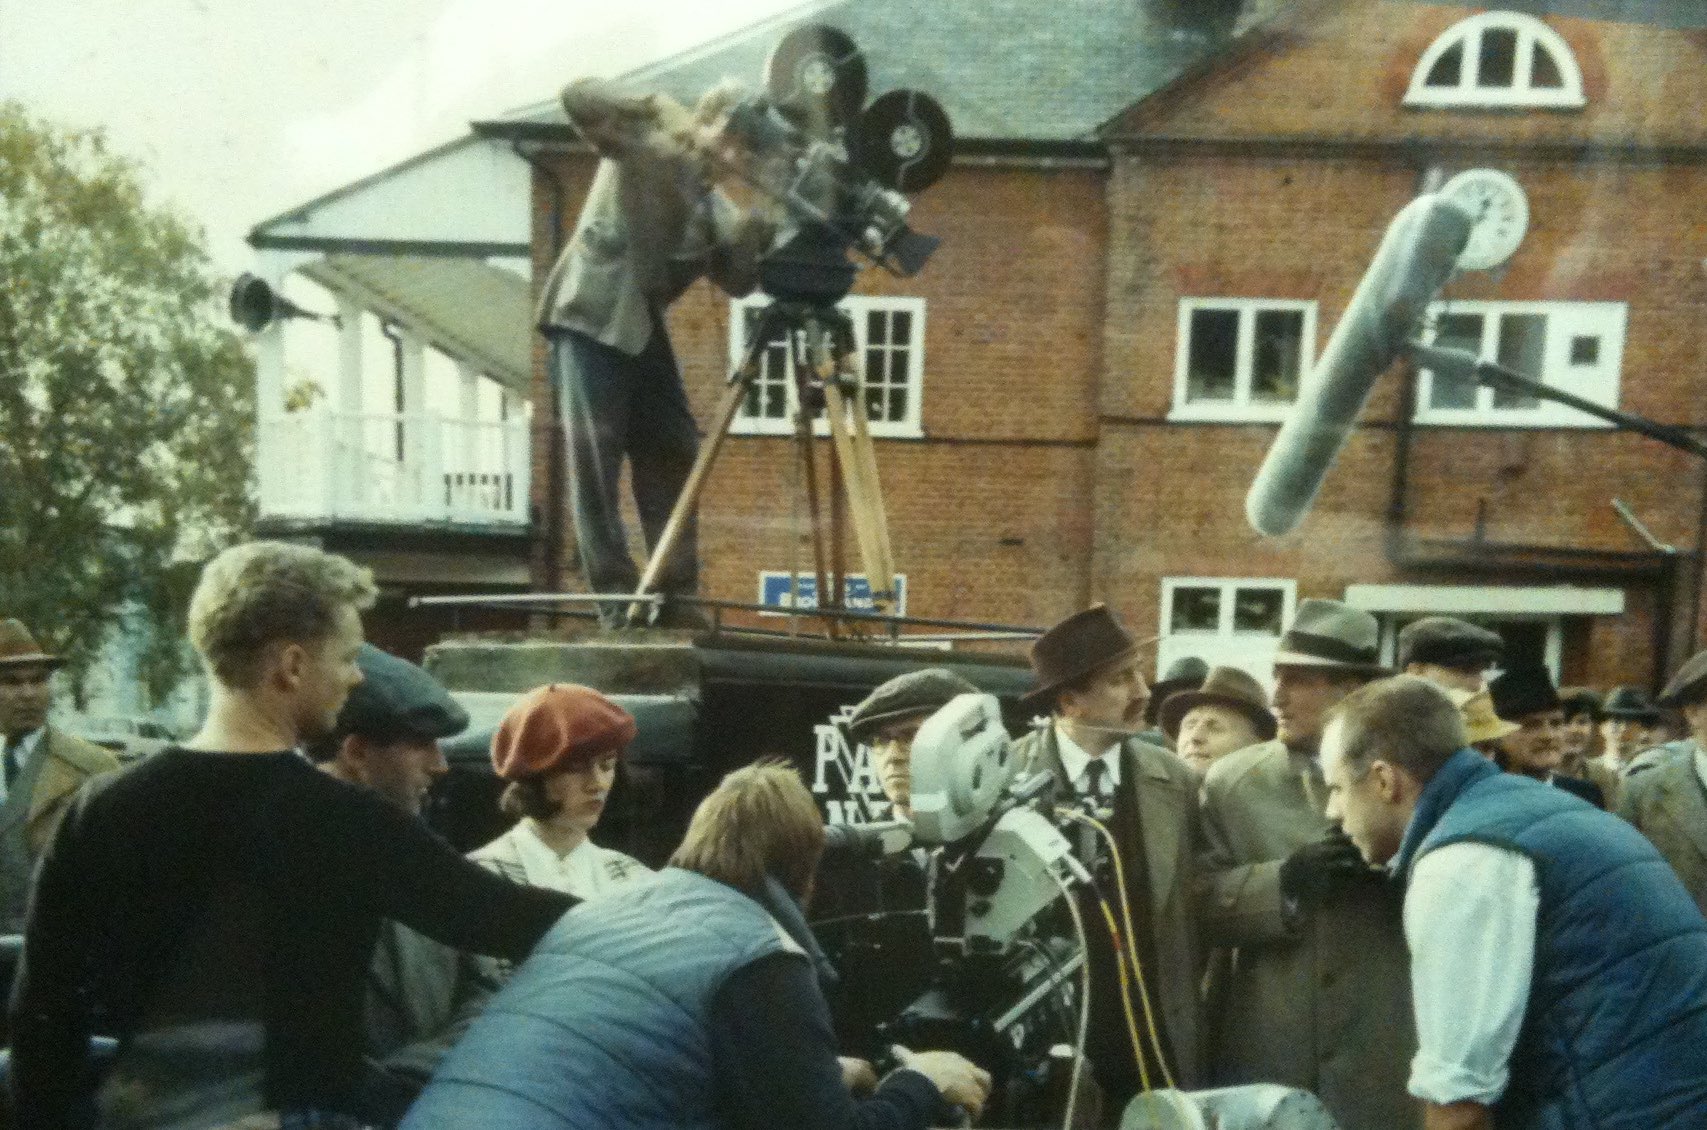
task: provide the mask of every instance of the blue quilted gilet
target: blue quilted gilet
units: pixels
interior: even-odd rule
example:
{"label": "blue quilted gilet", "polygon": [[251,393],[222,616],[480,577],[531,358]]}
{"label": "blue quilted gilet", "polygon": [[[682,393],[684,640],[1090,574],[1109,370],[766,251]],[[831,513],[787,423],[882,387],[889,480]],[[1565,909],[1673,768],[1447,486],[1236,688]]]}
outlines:
{"label": "blue quilted gilet", "polygon": [[1628,824],[1558,789],[1500,771],[1483,757],[1469,750],[1457,752],[1424,788],[1395,865],[1403,876],[1423,854],[1451,843],[1479,842],[1521,852],[1535,863],[1540,893],[1534,971],[1525,1018],[1510,1062],[1511,1081],[1494,1114],[1500,1130],[1698,1130],[1707,1125],[1707,922],[1656,849]]}
{"label": "blue quilted gilet", "polygon": [[673,867],[649,881],[573,909],[553,928],[446,1058],[401,1126],[408,1130],[721,1130],[714,1102],[713,1052],[707,1033],[708,1012],[719,988],[731,973],[769,954],[799,951],[760,904],[725,884]]}

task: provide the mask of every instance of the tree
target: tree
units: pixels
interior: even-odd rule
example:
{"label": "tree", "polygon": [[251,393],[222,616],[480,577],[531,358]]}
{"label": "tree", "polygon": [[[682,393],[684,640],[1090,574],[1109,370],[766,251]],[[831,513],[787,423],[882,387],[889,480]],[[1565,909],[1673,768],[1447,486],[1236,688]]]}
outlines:
{"label": "tree", "polygon": [[197,562],[241,535],[252,521],[254,367],[234,333],[222,326],[216,281],[198,228],[146,200],[137,165],[112,153],[101,131],[66,131],[33,119],[18,103],[0,102],[0,615],[17,616],[60,651],[77,683],[111,631],[127,621],[141,644],[147,689],[157,699],[184,675],[187,659],[182,644],[187,582]]}

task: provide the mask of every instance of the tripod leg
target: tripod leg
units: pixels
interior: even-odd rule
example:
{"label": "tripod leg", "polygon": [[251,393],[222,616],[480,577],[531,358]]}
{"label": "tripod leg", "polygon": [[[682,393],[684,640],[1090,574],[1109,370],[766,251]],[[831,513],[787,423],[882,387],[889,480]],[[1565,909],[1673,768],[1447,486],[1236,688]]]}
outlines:
{"label": "tripod leg", "polygon": [[893,565],[869,433],[849,425],[847,418],[848,400],[833,381],[826,388],[831,431],[838,460],[843,468],[846,489],[862,560],[878,611],[886,611],[893,586]]}
{"label": "tripod leg", "polygon": [[[768,338],[768,320],[762,320],[760,325],[748,343],[741,362],[733,374],[716,411],[712,427],[699,453],[637,586],[635,596],[644,596],[652,590],[675,548],[688,517],[693,511],[703,490],[712,465],[728,434],[730,425],[749,387],[758,374],[760,358]],[[627,619],[630,624],[638,623],[644,615],[648,602],[634,601],[627,609]]]}
{"label": "tripod leg", "polygon": [[821,515],[820,495],[818,487],[816,457],[812,434],[812,423],[806,412],[802,410],[796,412],[796,438],[799,457],[804,468],[813,551],[817,599],[822,606],[827,594],[827,584],[825,553]]}
{"label": "tripod leg", "polygon": [[852,416],[853,445],[855,456],[859,461],[866,503],[870,511],[876,561],[876,569],[867,561],[868,576],[875,600],[883,611],[894,604],[895,574],[893,553],[889,537],[886,510],[875,454],[875,449],[862,403],[856,402]]}

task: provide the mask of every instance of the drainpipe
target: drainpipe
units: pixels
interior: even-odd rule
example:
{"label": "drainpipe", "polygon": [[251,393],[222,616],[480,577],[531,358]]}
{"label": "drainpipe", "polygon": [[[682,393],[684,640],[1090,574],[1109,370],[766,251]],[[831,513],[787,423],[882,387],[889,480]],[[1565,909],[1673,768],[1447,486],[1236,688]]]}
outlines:
{"label": "drainpipe", "polygon": [[[544,441],[546,475],[544,513],[539,517],[543,540],[541,588],[546,592],[562,587],[566,462],[565,438],[556,383],[548,372],[546,383],[545,424],[535,421],[535,442]],[[537,149],[513,140],[511,148],[548,186],[550,197],[549,222],[549,261],[555,264],[564,244],[563,221],[566,191],[561,178],[550,164],[539,159]]]}

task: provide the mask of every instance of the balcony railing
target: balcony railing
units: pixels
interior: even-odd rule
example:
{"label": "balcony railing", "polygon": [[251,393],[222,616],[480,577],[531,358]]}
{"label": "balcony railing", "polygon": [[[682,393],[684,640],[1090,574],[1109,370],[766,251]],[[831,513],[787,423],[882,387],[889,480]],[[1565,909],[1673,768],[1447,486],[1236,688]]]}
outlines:
{"label": "balcony railing", "polygon": [[526,525],[529,512],[529,454],[527,420],[483,421],[444,418],[436,414],[342,413],[318,407],[261,419],[258,438],[260,511],[264,517],[341,519],[403,524],[457,523],[507,526]]}

